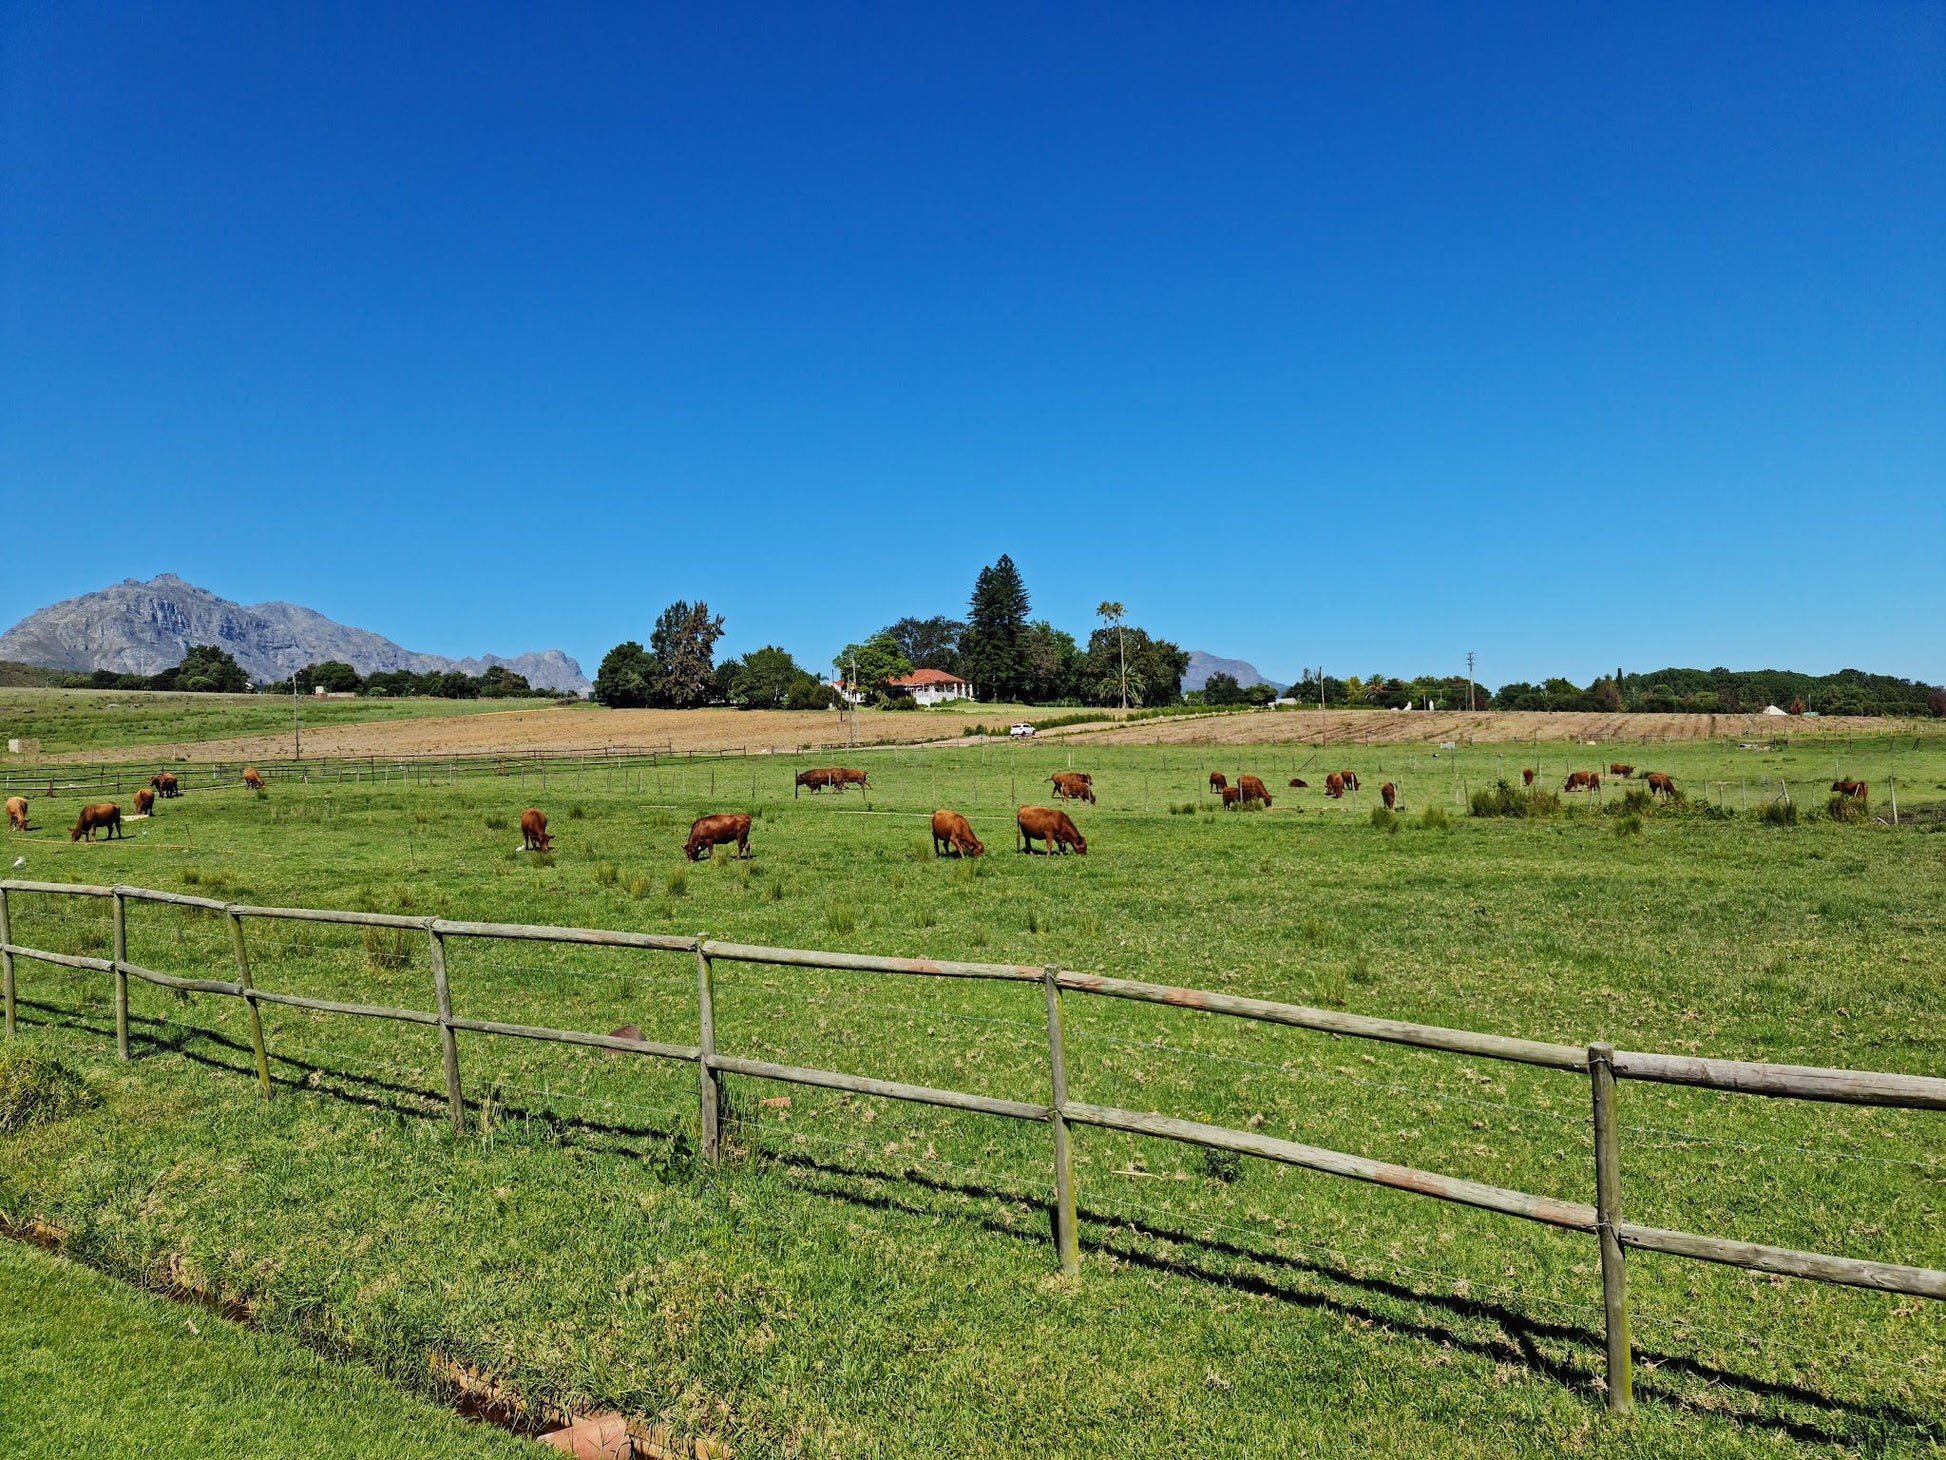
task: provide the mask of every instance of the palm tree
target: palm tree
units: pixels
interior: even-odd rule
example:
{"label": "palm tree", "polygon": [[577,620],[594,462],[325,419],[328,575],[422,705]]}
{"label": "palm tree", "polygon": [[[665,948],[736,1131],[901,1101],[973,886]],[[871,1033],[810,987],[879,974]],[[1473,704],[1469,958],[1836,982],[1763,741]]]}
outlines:
{"label": "palm tree", "polygon": [[1118,680],[1120,692],[1121,707],[1125,712],[1128,707],[1128,683],[1127,679],[1124,624],[1126,613],[1124,606],[1119,602],[1107,601],[1099,604],[1097,612],[1104,624],[1116,628],[1120,663]]}

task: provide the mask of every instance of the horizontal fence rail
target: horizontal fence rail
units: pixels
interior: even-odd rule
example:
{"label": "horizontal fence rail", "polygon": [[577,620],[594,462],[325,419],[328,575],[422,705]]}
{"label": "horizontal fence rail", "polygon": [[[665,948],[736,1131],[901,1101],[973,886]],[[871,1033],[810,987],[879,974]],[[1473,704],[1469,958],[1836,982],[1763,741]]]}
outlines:
{"label": "horizontal fence rail", "polygon": [[[703,1156],[720,1160],[721,1077],[739,1075],[1051,1126],[1055,1182],[1054,1236],[1064,1272],[1079,1272],[1079,1249],[1069,1128],[1089,1126],[1263,1159],[1598,1237],[1606,1319],[1608,1403],[1623,1411],[1632,1406],[1632,1365],[1624,1253],[1631,1249],[1890,1293],[1946,1300],[1946,1272],[1645,1226],[1622,1219],[1617,1081],[1636,1080],[1771,1097],[1946,1112],[1946,1078],[1620,1051],[1600,1042],[1579,1046],[1508,1037],[1043,967],[848,954],[609,930],[410,917],[373,912],[253,906],[133,887],[0,880],[0,971],[7,1037],[15,1035],[17,959],[113,976],[118,1058],[128,1059],[128,979],[193,994],[240,998],[248,1008],[260,1092],[267,1099],[272,1089],[260,1004],[437,1028],[454,1131],[466,1131],[457,1034],[551,1042],[696,1065]],[[1205,1122],[1072,1100],[1067,1092],[1063,999],[1069,993],[1141,1002],[1441,1052],[1512,1062],[1589,1077],[1595,1142],[1594,1203],[1542,1196]],[[716,1048],[713,967],[717,961],[917,977],[963,978],[1041,984],[1045,992],[1049,1101],[1023,1101],[737,1056]],[[638,949],[689,956],[696,963],[698,1041],[692,1045],[454,1015],[445,952],[449,938]],[[253,918],[415,931],[427,937],[437,1008],[424,1010],[319,999],[257,987],[252,981],[245,928]],[[235,980],[174,975],[136,964],[127,957],[126,906],[131,901],[181,906],[221,915],[230,923]],[[104,899],[112,903],[114,958],[98,958],[27,946],[12,940],[9,898],[20,895]]]}

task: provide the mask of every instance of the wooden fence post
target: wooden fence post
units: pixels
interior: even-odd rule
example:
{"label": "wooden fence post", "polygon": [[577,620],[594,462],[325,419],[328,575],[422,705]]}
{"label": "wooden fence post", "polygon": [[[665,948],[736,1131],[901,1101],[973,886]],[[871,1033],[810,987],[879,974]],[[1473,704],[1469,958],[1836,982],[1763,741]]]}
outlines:
{"label": "wooden fence post", "polygon": [[118,886],[112,892],[113,924],[113,950],[115,989],[115,1014],[117,1053],[118,1061],[125,1062],[129,1061],[128,1020],[128,986],[125,968],[127,957],[125,897]]}
{"label": "wooden fence post", "polygon": [[1062,1272],[1069,1277],[1079,1274],[1079,1251],[1069,1129],[1065,1113],[1067,1097],[1061,993],[1058,982],[1059,966],[1047,965],[1043,974],[1050,1062],[1051,1092],[1051,1121],[1054,1139],[1055,1195],[1054,1233]]}
{"label": "wooden fence post", "polygon": [[261,1098],[267,1101],[271,1098],[272,1088],[260,1010],[256,999],[248,960],[243,921],[238,913],[230,911],[229,916],[238,980],[247,1009],[254,1055],[257,1067]]}
{"label": "wooden fence post", "polygon": [[[16,1034],[16,986],[13,954],[0,946],[0,996],[4,1001],[4,1034],[10,1041]],[[8,892],[0,887],[0,945],[11,945],[11,939]]]}
{"label": "wooden fence post", "polygon": [[699,1114],[702,1151],[705,1160],[714,1165],[720,1161],[720,1093],[716,1072],[711,1063],[716,1053],[714,1017],[713,965],[706,949],[707,935],[697,934],[696,945],[699,1022],[698,1042]]}
{"label": "wooden fence post", "polygon": [[1618,1236],[1621,1221],[1620,1146],[1612,1045],[1599,1041],[1588,1048],[1588,1065],[1591,1078],[1596,1167],[1596,1205],[1606,1326],[1606,1374],[1608,1407],[1617,1414],[1627,1414],[1633,1410],[1632,1357],[1627,1301],[1625,1255]]}
{"label": "wooden fence post", "polygon": [[458,1061],[456,1034],[452,1026],[453,1011],[446,966],[443,936],[437,931],[434,919],[427,919],[426,923],[437,1004],[444,1070],[451,1116],[455,1135],[465,1135],[464,1103]]}

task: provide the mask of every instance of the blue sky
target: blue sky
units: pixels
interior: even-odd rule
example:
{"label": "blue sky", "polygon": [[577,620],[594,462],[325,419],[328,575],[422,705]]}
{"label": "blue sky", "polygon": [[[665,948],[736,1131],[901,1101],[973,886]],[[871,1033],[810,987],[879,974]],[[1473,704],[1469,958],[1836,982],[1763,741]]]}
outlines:
{"label": "blue sky", "polygon": [[433,653],[567,648],[588,667],[675,597],[704,597],[729,620],[728,650],[779,642],[820,668],[843,642],[903,614],[960,613],[978,567],[1010,551],[1042,614],[1084,636],[1102,598],[1182,645],[1250,659],[1271,674],[1455,671],[1475,649],[1486,681],[1680,664],[1946,673],[1946,6],[736,6],[47,5],[23,0],[0,11],[0,491],[7,549],[0,622],[116,579],[171,570],[235,599],[287,598]]}

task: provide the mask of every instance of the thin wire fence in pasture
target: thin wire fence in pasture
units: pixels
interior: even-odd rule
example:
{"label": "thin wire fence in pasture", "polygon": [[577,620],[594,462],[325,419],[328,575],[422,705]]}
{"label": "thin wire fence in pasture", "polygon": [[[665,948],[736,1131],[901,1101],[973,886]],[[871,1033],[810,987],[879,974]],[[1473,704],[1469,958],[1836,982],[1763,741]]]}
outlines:
{"label": "thin wire fence in pasture", "polygon": [[[641,1117],[692,1108],[701,1158],[719,1161],[727,1133],[782,1160],[822,1142],[899,1171],[958,1168],[1005,1184],[1010,1202],[1049,1206],[1060,1268],[1079,1275],[1081,1219],[1115,1225],[1114,1208],[1096,1211],[1097,1193],[1153,1184],[1171,1195],[1144,1204],[1197,1230],[1220,1223],[1259,1237],[1261,1224],[1235,1222],[1235,1197],[1210,1196],[1222,1211],[1181,1210],[1174,1193],[1205,1187],[1157,1173],[1147,1151],[1194,1149],[1218,1188],[1251,1156],[1315,1192],[1308,1173],[1340,1178],[1334,1208],[1367,1215],[1406,1192],[1453,1204],[1455,1225],[1511,1216],[1535,1225],[1532,1275],[1556,1296],[1561,1238],[1594,1239],[1580,1272],[1599,1273],[1604,1385],[1612,1408],[1634,1403],[1627,1250],[1884,1293],[1946,1299],[1946,1272],[1629,1221],[1623,1217],[1621,1082],[1916,1112],[1946,1112],[1946,1078],[1632,1052],[1507,1037],[1036,966],[907,959],[750,945],[690,936],[459,921],[373,912],[261,907],[136,888],[0,881],[0,970],[8,1038],[16,1033],[19,961],[110,991],[117,1057],[131,1057],[130,982],[236,1002],[263,1098],[273,1094],[273,1061],[306,1067],[305,1083],[333,1078],[335,1019],[380,1020],[392,1032],[360,1077],[443,1102],[454,1129],[576,1109]],[[1555,1170],[1592,1169],[1592,1203],[1311,1145],[1272,1132],[1306,1125],[1282,1104],[1292,1087],[1369,1115],[1366,1136],[1440,1154],[1442,1165],[1490,1166],[1497,1151],[1453,1129],[1460,1114],[1503,1137],[1545,1133]],[[1369,1042],[1413,1063],[1365,1072],[1312,1057],[1268,1061],[1196,1046],[1205,1019]],[[1188,1116],[1143,1108],[1158,1055],[1224,1071],[1229,1088],[1187,1092]],[[195,974],[165,973],[130,958],[131,909],[172,905],[196,930],[174,943],[137,916],[133,931]],[[1108,1035],[1090,1016],[1100,1000],[1188,1022],[1186,1040]],[[1790,1223],[1793,1209],[1742,1181],[1713,1211],[1728,1225]],[[1453,1055],[1523,1071],[1516,1100],[1511,1079],[1456,1089],[1437,1071]],[[1018,988],[1021,1019],[969,1007],[955,993],[969,980]],[[1686,1132],[1651,1123],[1631,1132],[1657,1135],[1649,1201],[1669,1204],[1652,1180],[1663,1164],[1694,1155]],[[1375,1094],[1407,1099],[1413,1118],[1446,1124],[1385,1132]],[[1586,1081],[1587,1122],[1543,1088],[1563,1074]],[[1469,1286],[1480,1278],[1402,1256],[1409,1244],[1396,1239],[1387,1259]],[[900,979],[903,998],[847,999],[852,984]],[[1070,1093],[1070,1055],[1088,1086],[1127,1103],[1076,1100]],[[1815,1238],[1852,1239],[1851,1227],[1799,1221]],[[1260,1106],[1250,1119],[1223,1125],[1216,1110]],[[793,985],[795,969],[823,970],[818,990]],[[77,929],[86,953],[46,945]],[[852,1142],[894,1105],[908,1112]],[[67,928],[48,905],[84,912]],[[835,1017],[867,1005],[875,1023]],[[1093,1133],[1077,1162],[1075,1128]],[[1909,1161],[1931,1180],[1930,1158]],[[1028,1160],[1034,1177],[1008,1174]]]}

